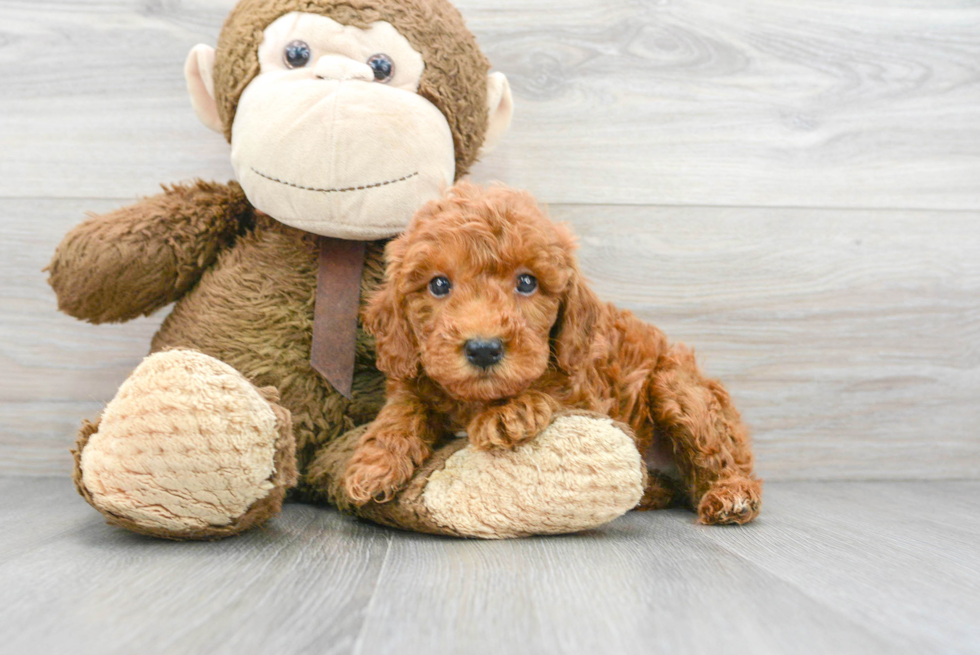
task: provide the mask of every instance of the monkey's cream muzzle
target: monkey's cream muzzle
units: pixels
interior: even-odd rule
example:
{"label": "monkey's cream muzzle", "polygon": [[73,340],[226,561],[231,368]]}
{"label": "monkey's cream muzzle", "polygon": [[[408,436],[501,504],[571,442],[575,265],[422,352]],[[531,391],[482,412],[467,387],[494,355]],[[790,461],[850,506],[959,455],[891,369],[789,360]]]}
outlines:
{"label": "monkey's cream muzzle", "polygon": [[277,71],[260,75],[242,94],[233,128],[232,164],[246,195],[255,207],[287,225],[324,236],[361,240],[386,238],[402,232],[419,207],[452,185],[455,169],[452,133],[440,110],[419,95],[382,84],[355,79],[295,79],[295,71]]}
{"label": "monkey's cream muzzle", "polygon": [[[261,72],[241,94],[232,132],[232,163],[245,193],[255,207],[287,225],[325,236],[358,240],[385,238],[402,232],[416,209],[451,185],[455,175],[454,143],[449,126],[441,111],[416,92],[425,65],[421,55],[388,23],[378,22],[365,29],[345,26],[323,16],[294,13],[279,18],[266,29],[259,53]],[[394,63],[391,78],[379,83],[367,61],[380,53]],[[288,65],[283,52],[294,43],[302,43],[309,62],[299,66]]]}
{"label": "monkey's cream muzzle", "polygon": [[[260,210],[286,224],[324,236],[350,240],[371,240],[398,235],[408,224],[414,212],[426,202],[439,196],[455,179],[457,156],[452,129],[441,109],[418,93],[427,62],[402,33],[387,21],[376,21],[365,27],[346,26],[324,15],[296,11],[280,16],[264,28],[258,49],[259,71],[237,98],[231,132],[233,167],[249,201]],[[192,50],[184,68],[195,111],[206,126],[221,133],[226,127],[220,114],[215,89],[216,50],[202,43]],[[502,73],[491,73],[486,80],[487,123],[480,154],[491,151],[509,126],[513,108],[509,85]]]}
{"label": "monkey's cream muzzle", "polygon": [[[323,15],[295,11],[279,17],[264,28],[258,49],[259,71],[237,99],[231,131],[232,163],[246,196],[255,207],[283,223],[319,235],[350,240],[371,240],[393,236],[405,229],[416,210],[451,186],[456,176],[456,155],[453,133],[442,110],[418,93],[426,63],[421,54],[392,24],[380,20],[363,27],[344,25]],[[194,109],[204,125],[220,133],[225,129],[215,91],[215,49],[202,43],[192,49],[184,69]],[[487,75],[487,126],[479,154],[489,153],[507,130],[513,109],[509,84],[500,72]]]}

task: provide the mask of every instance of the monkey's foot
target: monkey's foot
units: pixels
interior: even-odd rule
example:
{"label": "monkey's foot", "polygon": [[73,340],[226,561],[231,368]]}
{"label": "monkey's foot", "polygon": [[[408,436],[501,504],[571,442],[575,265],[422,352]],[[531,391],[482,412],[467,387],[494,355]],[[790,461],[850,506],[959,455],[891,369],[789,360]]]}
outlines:
{"label": "monkey's foot", "polygon": [[461,438],[439,449],[392,502],[352,508],[337,480],[362,428],[351,432],[321,451],[306,480],[311,488],[319,488],[327,499],[373,521],[414,531],[492,539],[575,532],[598,527],[634,508],[643,496],[647,472],[628,428],[604,416],[575,412],[559,414],[536,438],[511,450],[478,451]]}
{"label": "monkey's foot", "polygon": [[288,411],[276,404],[278,397],[274,389],[257,389],[233,368],[209,356],[191,350],[171,350],[148,356],[123,384],[96,424],[85,423],[76,442],[74,479],[80,494],[106,517],[109,522],[143,534],[174,539],[215,539],[233,535],[258,525],[278,513],[287,489],[296,484],[295,448]]}

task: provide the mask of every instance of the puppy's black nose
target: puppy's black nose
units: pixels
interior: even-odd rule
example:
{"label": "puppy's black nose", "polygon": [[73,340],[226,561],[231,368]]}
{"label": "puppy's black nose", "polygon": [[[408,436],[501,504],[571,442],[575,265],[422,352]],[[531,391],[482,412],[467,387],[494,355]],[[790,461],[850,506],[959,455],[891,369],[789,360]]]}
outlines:
{"label": "puppy's black nose", "polygon": [[478,338],[466,341],[464,345],[464,352],[468,361],[474,365],[485,369],[497,363],[503,358],[504,348],[500,339],[482,339]]}

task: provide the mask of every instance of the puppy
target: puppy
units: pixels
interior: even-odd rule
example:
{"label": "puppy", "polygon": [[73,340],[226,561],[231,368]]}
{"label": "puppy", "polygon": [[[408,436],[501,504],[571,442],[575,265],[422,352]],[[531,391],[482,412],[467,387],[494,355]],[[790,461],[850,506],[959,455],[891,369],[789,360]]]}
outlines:
{"label": "puppy", "polygon": [[406,232],[388,244],[385,282],[365,307],[364,325],[376,338],[378,368],[387,374],[387,402],[358,444],[344,475],[344,489],[355,504],[390,501],[444,436],[464,429],[476,449],[512,448],[538,435],[559,408],[581,408],[600,412],[630,425],[641,453],[667,450],[680,474],[677,482],[653,470],[640,508],[653,509],[686,499],[705,523],[747,523],[757,515],[761,502],[761,482],[754,477],[749,435],[722,384],[703,377],[689,348],[670,344],[658,329],[600,300],[586,284],[574,256],[575,240],[567,228],[548,219],[529,194],[500,187],[485,189],[464,182],[421,209]]}

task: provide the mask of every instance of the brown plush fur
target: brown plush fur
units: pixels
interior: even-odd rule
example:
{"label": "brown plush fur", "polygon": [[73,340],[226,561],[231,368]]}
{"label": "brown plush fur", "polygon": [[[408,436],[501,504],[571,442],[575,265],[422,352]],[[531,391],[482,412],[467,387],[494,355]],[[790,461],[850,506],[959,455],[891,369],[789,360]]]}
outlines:
{"label": "brown plush fur", "polygon": [[[761,503],[761,482],[752,475],[753,460],[748,433],[722,385],[701,375],[692,352],[681,344],[670,345],[662,332],[631,315],[599,300],[581,275],[573,252],[575,240],[565,226],[550,222],[529,195],[500,187],[485,189],[461,183],[447,196],[420,209],[408,231],[388,245],[385,284],[371,300],[365,313],[366,324],[377,340],[379,367],[388,374],[388,401],[361,439],[344,475],[347,494],[358,503],[389,500],[427,459],[433,446],[445,433],[465,429],[476,448],[511,448],[538,434],[561,406],[598,411],[631,425],[640,452],[650,449],[659,436],[668,441],[683,479],[683,490],[704,523],[744,523],[756,517]],[[465,340],[499,338],[505,343],[505,357],[486,372],[468,363],[462,351]],[[671,499],[670,487],[657,475],[652,476],[642,506],[649,508],[666,505]],[[428,291],[428,282],[438,275],[449,277],[453,286],[449,296],[436,297]],[[514,291],[518,275],[532,273],[540,283],[535,293],[525,296]]]}
{"label": "brown plush fur", "polygon": [[[383,375],[376,369],[373,339],[359,328],[352,401],[340,396],[309,364],[317,265],[317,237],[284,225],[252,210],[236,182],[226,185],[197,183],[169,188],[163,194],[83,223],[67,234],[47,269],[61,309],[72,316],[97,323],[123,320],[149,313],[176,299],[176,304],[153,340],[152,352],[177,347],[199,350],[232,366],[257,386],[277,388],[283,406],[291,412],[299,466],[303,472],[318,448],[349,430],[372,420],[384,402]],[[362,299],[376,288],[383,274],[383,242],[368,243],[362,282]]]}
{"label": "brown plush fur", "polygon": [[363,28],[376,21],[390,22],[424,58],[425,68],[417,92],[436,106],[448,120],[455,146],[457,179],[463,176],[474,162],[485,137],[487,126],[487,76],[491,65],[480,51],[473,35],[468,31],[458,10],[445,0],[242,0],[228,17],[218,43],[214,75],[219,114],[225,127],[226,138],[231,141],[231,130],[239,99],[245,88],[259,72],[258,49],[264,29],[282,15],[295,11],[324,15],[342,24]]}
{"label": "brown plush fur", "polygon": [[59,309],[71,315],[93,323],[119,322],[150,314],[183,296],[199,279],[202,271],[214,263],[220,252],[253,225],[253,211],[239,185],[233,182],[227,185],[201,182],[164,187],[164,193],[102,216],[94,216],[73,229],[61,243],[56,256],[45,270],[50,273],[49,281],[58,294]]}
{"label": "brown plush fur", "polygon": [[[291,411],[300,469],[304,471],[318,448],[357,426],[372,421],[384,401],[383,376],[375,367],[373,341],[359,326],[357,340],[352,400],[343,397],[309,365],[318,257],[317,237],[286,226],[260,214],[255,219],[255,227],[237,240],[234,248],[222,252],[214,266],[203,274],[199,284],[178,302],[152,341],[153,352],[173,347],[192,348],[227,363],[259,387],[272,386],[279,390],[282,404]],[[383,242],[368,242],[360,297],[366,299],[379,283],[383,268]]]}

